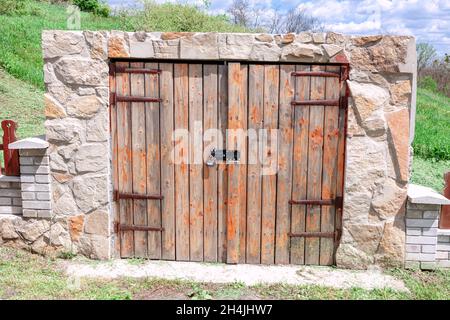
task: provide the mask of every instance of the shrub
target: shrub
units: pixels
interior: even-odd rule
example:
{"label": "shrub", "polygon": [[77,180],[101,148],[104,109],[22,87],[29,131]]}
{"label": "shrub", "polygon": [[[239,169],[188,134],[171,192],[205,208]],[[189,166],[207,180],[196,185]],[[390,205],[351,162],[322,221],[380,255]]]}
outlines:
{"label": "shrub", "polygon": [[108,17],[110,14],[110,9],[108,5],[98,0],[73,0],[73,3],[79,7],[81,11],[90,12],[94,13],[96,15],[104,17]]}
{"label": "shrub", "polygon": [[16,16],[35,15],[40,15],[41,13],[40,9],[36,5],[35,1],[25,0],[0,0],[0,15]]}
{"label": "shrub", "polygon": [[0,0],[0,14],[5,15],[20,15],[25,9],[25,1],[23,0]]}
{"label": "shrub", "polygon": [[209,14],[196,5],[180,3],[166,3],[158,4],[153,1],[144,1],[144,5],[142,10],[121,10],[116,14],[121,20],[122,25],[127,29],[130,28],[134,30],[153,31],[193,32],[205,32],[209,31],[220,32],[245,32],[249,30],[244,27],[237,26],[230,23],[225,15],[213,15]]}
{"label": "shrub", "polygon": [[431,90],[429,91],[437,92],[438,90],[437,84],[435,80],[430,76],[426,76],[419,81],[419,86],[424,89]]}

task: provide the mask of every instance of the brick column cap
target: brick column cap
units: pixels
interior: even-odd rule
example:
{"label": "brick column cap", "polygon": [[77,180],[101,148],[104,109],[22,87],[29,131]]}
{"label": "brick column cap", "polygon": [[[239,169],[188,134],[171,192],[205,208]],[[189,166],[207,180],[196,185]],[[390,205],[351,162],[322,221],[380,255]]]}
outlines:
{"label": "brick column cap", "polygon": [[427,204],[446,205],[450,205],[450,200],[445,197],[434,190],[428,187],[413,184],[409,184],[408,189],[408,196],[410,203],[419,204]]}
{"label": "brick column cap", "polygon": [[37,136],[39,137],[24,138],[26,139],[19,140],[13,143],[9,144],[9,149],[46,149],[49,147],[49,143],[43,139],[45,137],[43,136]]}

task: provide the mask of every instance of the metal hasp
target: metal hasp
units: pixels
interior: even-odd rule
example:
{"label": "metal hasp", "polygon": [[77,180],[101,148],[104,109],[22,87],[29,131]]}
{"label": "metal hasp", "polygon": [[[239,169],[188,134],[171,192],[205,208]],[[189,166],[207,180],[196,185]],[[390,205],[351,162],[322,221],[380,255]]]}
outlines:
{"label": "metal hasp", "polygon": [[116,234],[121,232],[124,231],[156,231],[156,232],[160,231],[164,231],[164,228],[151,227],[139,225],[128,225],[120,224],[119,222],[115,222],[114,225],[114,231]]}
{"label": "metal hasp", "polygon": [[164,199],[164,196],[160,195],[146,195],[130,193],[121,193],[117,190],[113,192],[113,197],[114,201],[117,201],[121,199],[130,199],[149,200],[160,200]]}
{"label": "metal hasp", "polygon": [[219,150],[213,149],[211,152],[211,156],[215,158],[215,159],[219,161],[230,162],[236,162],[240,161],[240,152],[237,150]]}

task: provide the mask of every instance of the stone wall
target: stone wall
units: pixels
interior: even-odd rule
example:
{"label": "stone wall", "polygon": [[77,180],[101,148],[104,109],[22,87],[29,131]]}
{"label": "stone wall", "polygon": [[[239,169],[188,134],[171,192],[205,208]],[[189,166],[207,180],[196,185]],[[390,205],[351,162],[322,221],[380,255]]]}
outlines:
{"label": "stone wall", "polygon": [[110,150],[108,126],[108,63],[110,58],[233,60],[312,63],[349,63],[351,68],[349,83],[350,103],[348,118],[347,152],[342,241],[337,252],[337,264],[342,267],[365,268],[372,264],[402,265],[404,260],[405,236],[404,218],[407,184],[409,177],[409,142],[414,128],[409,119],[414,115],[416,58],[414,38],[402,36],[371,36],[355,37],[332,33],[307,33],[278,35],[260,34],[173,33],[89,32],[46,31],[42,34],[46,91],[45,97],[47,138],[50,143],[49,151],[53,193],[52,200],[55,218],[65,220],[69,231],[73,250],[94,258],[107,258],[117,253],[112,249],[114,236],[111,232],[111,224],[114,219],[111,197]]}

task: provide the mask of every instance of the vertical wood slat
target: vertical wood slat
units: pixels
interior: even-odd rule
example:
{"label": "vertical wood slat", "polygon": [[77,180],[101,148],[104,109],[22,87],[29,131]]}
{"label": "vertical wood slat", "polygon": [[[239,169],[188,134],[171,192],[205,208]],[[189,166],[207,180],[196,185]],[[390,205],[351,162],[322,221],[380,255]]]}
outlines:
{"label": "vertical wood slat", "polygon": [[[339,135],[339,108],[331,106],[325,106],[324,115],[324,135],[323,158],[322,193],[322,199],[334,199],[336,196],[336,184],[338,159],[337,154]],[[320,238],[320,265],[329,265],[333,264],[334,242],[334,238]],[[333,232],[335,229],[335,206],[323,206],[321,214],[321,232]],[[339,99],[339,78],[326,78],[326,88],[325,99]],[[339,67],[333,66],[328,66],[325,71],[335,72],[339,72]]]}
{"label": "vertical wood slat", "polygon": [[[223,163],[219,163],[217,166],[218,192],[217,198],[218,204],[217,208],[218,212],[218,260],[221,262],[227,262],[227,207],[228,185],[228,169],[227,165]],[[218,149],[226,149],[226,130],[228,126],[228,69],[226,65],[219,65],[218,70],[218,118],[218,128],[222,134],[222,140],[218,142]]]}
{"label": "vertical wood slat", "polygon": [[[308,177],[307,198],[312,200],[321,199],[322,183],[322,170],[324,121],[324,106],[314,106],[310,111],[309,136],[308,159]],[[305,264],[311,265],[315,265],[319,264],[320,250],[320,239],[317,237],[309,237],[305,239]],[[307,207],[305,228],[307,232],[320,232],[321,206],[312,205]],[[325,98],[325,78],[312,76],[311,79],[311,100],[320,100]],[[324,71],[326,67],[320,66],[312,66],[312,71]]]}
{"label": "vertical wood slat", "polygon": [[[117,106],[114,101],[109,101],[110,109],[110,132],[111,136],[112,156],[112,176],[113,190],[119,190],[119,175],[117,174],[118,166],[118,144],[117,121],[118,121],[117,114]],[[115,201],[112,203],[113,209],[113,217],[112,221],[115,223],[120,221],[120,211],[119,202]],[[119,233],[114,235],[114,253],[120,257],[121,235]],[[110,72],[109,78],[109,82],[110,92],[114,94],[116,93],[116,75],[114,72]],[[109,68],[114,68],[116,63],[111,63]]]}
{"label": "vertical wood slat", "polygon": [[293,123],[293,117],[294,111],[291,102],[294,98],[295,84],[295,80],[290,74],[295,71],[295,65],[280,65],[279,110],[279,126],[278,169],[277,192],[276,238],[275,261],[276,264],[289,264],[289,239],[288,234],[290,230],[290,217],[291,207],[289,201],[291,196],[292,182]]}
{"label": "vertical wood slat", "polygon": [[202,155],[202,132],[203,123],[202,118],[203,111],[202,64],[189,64],[189,130],[191,138],[189,144],[190,163],[189,166],[189,189],[190,243],[190,261],[203,261],[203,204]]}
{"label": "vertical wood slat", "polygon": [[[260,156],[259,158],[260,147],[258,143],[258,136],[263,124],[264,92],[264,65],[252,65],[249,66],[249,89],[248,102],[249,106],[248,119],[249,138],[248,151],[248,160],[247,169],[248,173],[247,180],[247,245],[246,260],[247,263],[258,264],[261,262],[261,204],[261,189],[262,181]],[[252,133],[254,141],[249,141]]]}
{"label": "vertical wood slat", "polygon": [[[131,193],[133,188],[132,181],[132,170],[131,163],[132,159],[131,155],[132,149],[132,145],[130,128],[131,118],[131,109],[128,102],[119,102],[117,105],[117,118],[118,122],[117,126],[118,142],[118,183],[119,191]],[[134,236],[133,231],[123,231],[121,234],[121,257],[130,257],[134,256]],[[119,205],[120,209],[120,223],[129,225],[133,224],[133,200],[129,199],[121,199]],[[121,73],[116,76],[116,89],[117,93],[126,96],[130,96],[130,90],[129,75],[125,73]],[[117,62],[115,66],[122,67],[129,67],[129,63],[125,62]]]}
{"label": "vertical wood slat", "polygon": [[[240,258],[240,218],[243,205],[241,201],[242,186],[245,178],[241,176],[240,164],[229,164],[228,169],[227,222],[227,263],[238,263]],[[232,150],[238,148],[238,137],[235,130],[243,129],[245,120],[243,107],[244,103],[241,99],[244,85],[246,85],[242,72],[240,63],[228,63],[228,104],[229,106],[228,115],[227,149]]]}
{"label": "vertical wood slat", "polygon": [[276,209],[276,197],[277,193],[276,186],[277,176],[276,178],[277,160],[277,141],[272,141],[272,136],[271,131],[277,129],[278,125],[278,100],[279,78],[279,66],[275,65],[265,65],[264,70],[264,127],[266,136],[263,140],[263,161],[262,168],[263,172],[262,181],[262,214],[261,219],[262,223],[261,238],[262,245],[261,248],[261,263],[266,264],[274,264],[275,250],[275,231]]}
{"label": "vertical wood slat", "polygon": [[[147,194],[146,181],[147,173],[146,154],[151,150],[146,150],[146,108],[145,103],[137,102],[132,102],[129,107],[131,111],[131,123],[130,127],[132,146],[131,154],[132,176],[132,192],[138,194]],[[133,225],[147,225],[147,201],[143,200],[133,199]],[[147,231],[134,231],[134,256],[139,257],[147,257]],[[145,80],[143,74],[130,74],[130,94],[133,96],[145,96]],[[145,65],[142,63],[131,63],[129,67],[136,68],[141,68]]]}
{"label": "vertical wood slat", "polygon": [[243,136],[241,138],[242,143],[240,147],[241,157],[239,168],[239,174],[242,178],[239,189],[240,200],[240,211],[239,234],[239,263],[245,263],[246,256],[247,212],[247,140],[246,133],[248,121],[247,119],[248,115],[248,65],[241,65],[242,85],[240,93],[240,112],[242,113],[241,120],[242,118],[241,127]]}
{"label": "vertical wood slat", "polygon": [[[176,259],[186,261],[190,259],[190,236],[189,201],[189,173],[188,169],[189,147],[189,140],[177,137],[176,143],[174,158],[176,160],[175,171],[175,201],[176,223]],[[189,130],[189,93],[188,64],[174,64],[174,104],[175,130],[185,129]]]}
{"label": "vertical wood slat", "polygon": [[[210,262],[217,262],[217,257],[218,246],[217,237],[218,226],[217,211],[217,167],[208,167],[205,163],[203,166],[203,177],[204,193],[203,197],[204,219],[204,260]],[[209,154],[212,148],[217,147],[217,135],[215,131],[218,127],[218,103],[217,99],[218,89],[218,66],[207,64],[203,66],[204,99],[203,108],[203,127],[205,135],[205,144],[203,157]]]}
{"label": "vertical wood slat", "polygon": [[[308,164],[308,150],[309,118],[310,106],[296,106],[294,109],[294,122],[293,126],[294,130],[293,147],[293,160],[292,177],[293,181],[291,199],[306,199]],[[302,205],[294,205],[291,209],[291,233],[299,233],[305,231],[305,222],[306,206]],[[305,264],[304,250],[305,239],[301,237],[291,237],[290,260],[291,264]],[[295,100],[302,101],[310,99],[310,77],[297,77],[295,80]],[[302,65],[296,65],[296,71],[310,71],[310,66]]]}
{"label": "vertical wood slat", "polygon": [[[161,178],[160,139],[160,102],[145,103],[145,121],[146,125],[145,132],[145,137],[147,153],[146,157],[147,167],[146,183],[147,185],[147,193],[157,195],[161,194]],[[147,223],[149,227],[161,228],[161,201],[157,200],[147,200]],[[147,238],[148,248],[148,257],[152,259],[161,259],[161,231],[150,231]],[[145,96],[158,98],[160,97],[159,78],[159,74],[145,74]],[[158,69],[158,63],[146,63],[144,68],[151,69]]]}
{"label": "vertical wood slat", "polygon": [[160,79],[160,98],[162,99],[160,108],[161,152],[161,193],[164,198],[161,204],[162,227],[164,228],[162,235],[162,259],[175,260],[175,206],[174,200],[175,194],[174,162],[171,155],[173,148],[172,136],[174,124],[174,111],[173,64],[165,63],[160,63],[161,72]]}

